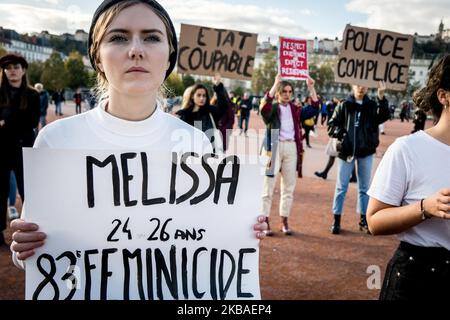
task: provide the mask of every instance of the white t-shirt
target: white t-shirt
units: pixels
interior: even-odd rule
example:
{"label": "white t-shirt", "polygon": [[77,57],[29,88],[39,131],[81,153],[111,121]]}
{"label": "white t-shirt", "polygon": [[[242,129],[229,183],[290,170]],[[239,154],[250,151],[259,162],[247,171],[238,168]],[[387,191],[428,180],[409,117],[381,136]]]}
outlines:
{"label": "white t-shirt", "polygon": [[281,105],[280,103],[279,107],[280,113],[280,118],[281,126],[279,134],[279,140],[281,141],[294,140],[295,138],[295,132],[293,118],[290,105]]}
{"label": "white t-shirt", "polygon": [[34,144],[35,148],[82,149],[112,150],[123,149],[144,149],[154,151],[196,152],[202,154],[212,151],[211,145],[204,133],[175,117],[162,111],[159,106],[148,119],[140,121],[128,121],[113,116],[104,110],[104,105],[98,107],[85,113],[56,121],[48,125],[41,130]]}
{"label": "white t-shirt", "polygon": [[[450,188],[450,146],[440,142],[423,131],[419,131],[415,134],[399,138],[389,147],[378,167],[371,186],[368,192],[369,196],[392,206],[400,206],[412,204],[432,195],[445,188]],[[450,221],[438,218],[431,218],[398,235],[401,240],[414,245],[426,247],[443,247],[450,251]]]}
{"label": "white t-shirt", "polygon": [[[156,109],[152,116],[142,121],[128,121],[112,116],[104,110],[105,106],[101,105],[94,109],[79,115],[52,122],[41,130],[34,144],[34,148],[75,149],[120,150],[135,150],[181,152],[195,152],[199,154],[212,153],[211,143],[204,133],[175,117],[162,111],[160,107]],[[17,260],[16,255],[13,253],[13,260],[17,267],[24,268],[23,262]],[[26,213],[22,212],[22,219],[26,220]]]}

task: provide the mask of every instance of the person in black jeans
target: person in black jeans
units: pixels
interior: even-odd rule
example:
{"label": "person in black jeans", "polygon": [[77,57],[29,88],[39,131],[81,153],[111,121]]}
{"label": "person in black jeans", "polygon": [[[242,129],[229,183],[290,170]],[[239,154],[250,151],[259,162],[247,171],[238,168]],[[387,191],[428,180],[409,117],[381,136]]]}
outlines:
{"label": "person in black jeans", "polygon": [[23,57],[13,54],[4,55],[0,60],[1,75],[0,90],[0,147],[2,151],[2,155],[0,158],[0,245],[5,244],[3,232],[6,228],[7,200],[9,194],[10,178],[11,170],[15,175],[20,196],[23,202],[24,198],[23,163],[22,152],[22,147],[32,147],[35,139],[35,130],[38,126],[40,115],[40,101],[39,94],[33,88],[29,87],[26,76],[27,62]]}
{"label": "person in black jeans", "polygon": [[[249,127],[250,112],[252,108],[252,101],[251,101],[249,93],[245,92],[243,97],[241,101],[239,103],[238,107],[240,111],[239,124],[240,130],[240,134],[244,133],[247,138],[248,125]],[[245,121],[245,126],[244,124]]]}
{"label": "person in black jeans", "polygon": [[426,87],[415,93],[414,101],[418,108],[426,112],[431,111],[438,123],[432,128],[399,138],[389,147],[379,165],[369,192],[370,198],[367,214],[368,224],[372,235],[388,235],[397,234],[401,242],[396,252],[388,264],[380,296],[381,300],[450,300],[450,168],[450,96],[450,54],[447,54],[431,69]]}

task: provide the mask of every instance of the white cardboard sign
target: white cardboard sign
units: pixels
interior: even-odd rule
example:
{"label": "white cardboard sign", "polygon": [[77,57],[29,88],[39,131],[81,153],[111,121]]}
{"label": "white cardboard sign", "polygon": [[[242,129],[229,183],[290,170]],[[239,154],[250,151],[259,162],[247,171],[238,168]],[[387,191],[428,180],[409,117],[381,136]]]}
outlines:
{"label": "white cardboard sign", "polygon": [[199,299],[260,299],[259,276],[259,241],[254,237],[253,226],[256,222],[262,185],[259,165],[238,164],[236,155],[219,159],[197,158],[188,154],[159,153],[140,151],[135,152],[39,149],[24,149],[26,203],[25,208],[26,221],[36,222],[48,237],[44,246],[31,258],[26,261],[26,299],[122,300]]}

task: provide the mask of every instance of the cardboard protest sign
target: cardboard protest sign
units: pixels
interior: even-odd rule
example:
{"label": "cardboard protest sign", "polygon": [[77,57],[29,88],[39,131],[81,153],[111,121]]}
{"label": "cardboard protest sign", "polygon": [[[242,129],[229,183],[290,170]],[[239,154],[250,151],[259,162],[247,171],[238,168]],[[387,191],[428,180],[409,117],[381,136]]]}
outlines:
{"label": "cardboard protest sign", "polygon": [[278,59],[279,73],[283,79],[298,80],[306,80],[309,74],[308,69],[307,41],[308,40],[280,37],[279,42]]}
{"label": "cardboard protest sign", "polygon": [[[258,165],[241,164],[238,156],[219,157],[211,154],[200,157],[195,154],[140,152],[60,150],[50,149],[24,149],[27,200],[25,206],[26,220],[37,223],[48,238],[44,246],[36,251],[35,255],[26,261],[26,299],[88,300],[107,299],[123,300],[198,299],[260,299],[258,241],[254,235],[253,226],[256,222],[262,178]],[[54,171],[63,163],[68,170]]]}
{"label": "cardboard protest sign", "polygon": [[200,75],[213,76],[217,73],[220,73],[222,77],[226,78],[242,80],[251,80],[252,77],[257,43],[257,34],[229,30],[217,29],[193,25],[181,24],[180,40],[178,62],[178,72],[183,74],[186,73]]}
{"label": "cardboard protest sign", "polygon": [[378,87],[379,80],[384,80],[388,89],[400,91],[404,90],[408,83],[408,73],[413,45],[413,36],[386,31],[363,28],[347,25],[344,33],[342,46],[335,70],[335,81],[343,83],[356,84],[368,87]]}

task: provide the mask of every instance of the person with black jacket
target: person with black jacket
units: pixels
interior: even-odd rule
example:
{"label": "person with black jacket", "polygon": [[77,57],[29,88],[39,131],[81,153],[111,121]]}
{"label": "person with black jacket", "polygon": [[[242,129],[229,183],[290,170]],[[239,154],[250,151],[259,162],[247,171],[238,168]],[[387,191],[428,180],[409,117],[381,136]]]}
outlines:
{"label": "person with black jacket", "polygon": [[36,83],[34,87],[36,87],[35,88],[39,94],[40,98],[40,121],[41,129],[46,126],[47,122],[46,119],[48,106],[49,104],[49,96],[48,92],[44,89],[43,84],[39,83]]}
{"label": "person with black jacket", "polygon": [[40,114],[40,101],[39,94],[33,88],[29,86],[26,75],[26,71],[28,64],[24,58],[15,54],[7,54],[0,59],[1,78],[0,87],[0,146],[2,150],[2,155],[0,158],[0,245],[4,244],[3,232],[6,228],[7,200],[9,194],[10,178],[11,170],[15,175],[22,202],[24,199],[23,163],[22,152],[22,147],[32,147],[35,139],[35,130],[38,126]]}
{"label": "person with black jacket", "polygon": [[334,222],[331,229],[333,234],[340,234],[340,221],[351,174],[356,162],[358,189],[358,206],[357,210],[360,215],[360,221],[359,225],[360,231],[368,233],[366,214],[368,202],[369,198],[367,194],[369,187],[371,176],[373,157],[379,144],[379,130],[378,126],[388,120],[390,116],[388,102],[384,95],[386,86],[384,82],[380,82],[378,90],[378,102],[371,100],[367,94],[368,88],[354,84],[352,88],[353,92],[341,105],[337,106],[329,124],[328,132],[330,137],[338,138],[338,165],[339,167],[333,203]]}
{"label": "person with black jacket", "polygon": [[[252,108],[252,101],[250,98],[250,93],[246,92],[243,97],[238,106],[240,113],[239,122],[240,134],[244,133],[247,138],[248,125],[249,127],[250,112]],[[245,126],[244,124],[245,121]]]}
{"label": "person with black jacket", "polygon": [[180,119],[189,124],[204,132],[211,142],[216,153],[223,153],[223,142],[220,136],[220,132],[218,129],[218,125],[219,121],[231,105],[231,101],[225,88],[221,80],[220,75],[216,75],[214,79],[214,91],[217,97],[217,105],[210,105],[210,99],[207,88],[201,84],[197,84],[190,88],[189,100],[185,103],[185,107],[176,112]]}

